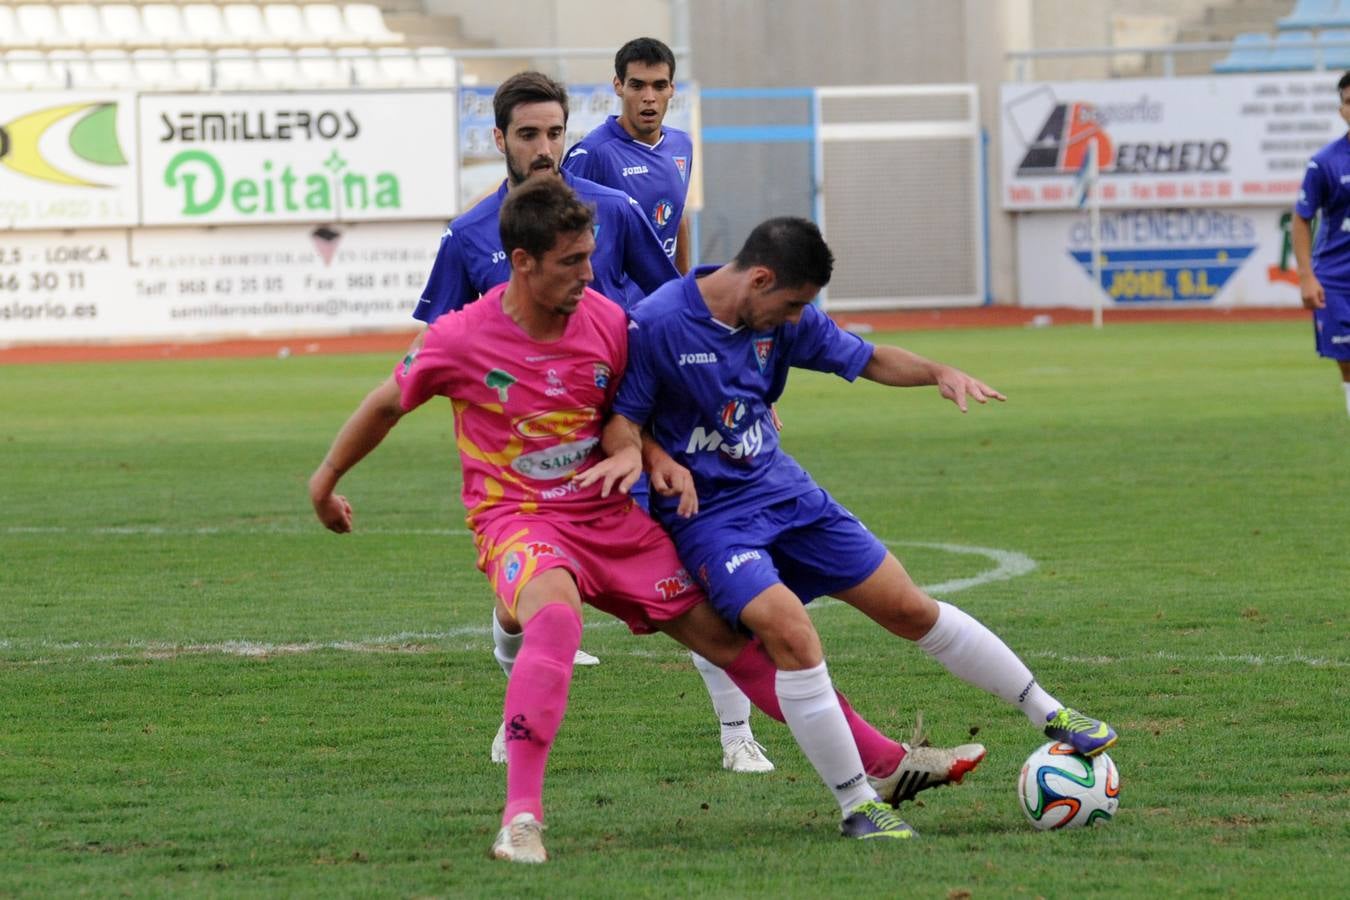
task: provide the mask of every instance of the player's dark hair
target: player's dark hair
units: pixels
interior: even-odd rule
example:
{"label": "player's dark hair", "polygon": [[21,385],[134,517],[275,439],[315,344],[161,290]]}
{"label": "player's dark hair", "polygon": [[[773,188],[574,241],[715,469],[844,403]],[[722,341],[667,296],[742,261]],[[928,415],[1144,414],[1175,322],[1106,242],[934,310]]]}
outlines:
{"label": "player's dark hair", "polygon": [[615,58],[615,73],[620,82],[626,81],[626,69],[631,62],[639,62],[651,65],[666,64],[669,69],[669,76],[673,82],[675,76],[676,66],[674,54],[667,45],[658,39],[647,37],[640,37],[627,42],[617,52]]}
{"label": "player's dark hair", "polygon": [[764,266],[774,272],[776,288],[795,289],[807,284],[823,287],[830,281],[834,259],[817,226],[808,220],[795,217],[780,217],[767,220],[753,230],[734,259],[734,267],[742,271],[754,266]]}
{"label": "player's dark hair", "polygon": [[1337,85],[1338,91],[1343,91],[1346,87],[1350,86],[1350,71],[1346,71],[1339,80]]}
{"label": "player's dark hair", "polygon": [[494,95],[493,104],[496,127],[504,133],[509,127],[515,107],[524,104],[542,102],[557,102],[561,105],[565,124],[569,113],[567,92],[565,87],[542,73],[534,71],[527,71],[511,76],[498,87]]}
{"label": "player's dark hair", "polygon": [[554,247],[560,234],[570,234],[592,229],[594,220],[593,210],[560,178],[540,177],[530,179],[509,192],[499,212],[499,233],[503,249],[509,256],[515,248],[521,248],[537,259]]}

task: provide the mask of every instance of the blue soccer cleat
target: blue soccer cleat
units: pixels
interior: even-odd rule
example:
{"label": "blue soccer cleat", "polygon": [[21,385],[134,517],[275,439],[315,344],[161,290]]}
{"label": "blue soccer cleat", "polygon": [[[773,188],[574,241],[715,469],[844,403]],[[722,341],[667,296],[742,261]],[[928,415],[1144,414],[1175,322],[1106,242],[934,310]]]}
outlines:
{"label": "blue soccer cleat", "polygon": [[896,815],[892,808],[878,799],[866,802],[853,808],[841,822],[840,829],[842,837],[862,840],[877,839],[893,839],[906,840],[916,837],[914,830]]}
{"label": "blue soccer cleat", "polygon": [[1063,708],[1047,716],[1047,724],[1044,730],[1045,735],[1053,740],[1068,744],[1078,753],[1087,757],[1092,757],[1101,753],[1116,742],[1117,734],[1110,726],[1103,722],[1086,716],[1071,708]]}

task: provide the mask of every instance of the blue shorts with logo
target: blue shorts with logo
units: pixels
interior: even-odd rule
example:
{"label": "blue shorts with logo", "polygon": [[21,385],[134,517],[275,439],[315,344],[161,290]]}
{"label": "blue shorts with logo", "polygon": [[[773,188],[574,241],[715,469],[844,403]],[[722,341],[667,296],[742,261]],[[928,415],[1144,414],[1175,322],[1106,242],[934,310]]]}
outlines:
{"label": "blue shorts with logo", "polygon": [[856,586],[878,569],[889,551],[863,524],[818,486],[809,493],[765,506],[728,510],[705,517],[704,512],[672,529],[676,547],[687,570],[703,585],[715,610],[732,625],[739,625],[742,609],[762,591],[781,582],[805,603]]}
{"label": "blue shorts with logo", "polygon": [[1350,290],[1325,288],[1326,306],[1313,311],[1313,317],[1317,352],[1319,356],[1336,360],[1350,360]]}

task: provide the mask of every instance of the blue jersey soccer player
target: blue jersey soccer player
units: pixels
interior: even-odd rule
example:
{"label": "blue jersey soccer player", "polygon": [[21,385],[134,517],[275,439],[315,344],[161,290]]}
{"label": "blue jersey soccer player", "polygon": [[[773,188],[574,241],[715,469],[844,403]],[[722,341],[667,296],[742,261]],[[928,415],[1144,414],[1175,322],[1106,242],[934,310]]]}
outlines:
{"label": "blue jersey soccer player", "polygon": [[764,222],[753,231],[732,263],[702,268],[654,293],[631,311],[629,369],[616,400],[612,424],[635,443],[644,424],[660,446],[693,474],[693,489],[678,497],[653,497],[653,512],[671,532],[686,568],[700,580],[720,615],[758,635],[781,670],[824,670],[819,640],[802,603],[830,594],[854,606],[897,636],[912,640],[954,674],[1016,706],[1053,739],[1067,741],[1087,756],[1100,753],[1116,739],[1114,730],[1066,707],[1040,687],[1024,663],[989,629],[953,605],[935,601],[916,586],[895,556],[782,449],[768,410],[781,394],[792,366],[834,373],[850,381],[860,376],[891,386],[935,385],[964,412],[970,399],[983,403],[1004,395],[965,373],[892,346],[874,346],[840,329],[810,301],[829,280],[834,258],[812,222],[787,217]]}
{"label": "blue jersey soccer player", "polygon": [[653,225],[665,251],[682,275],[690,265],[689,228],[684,216],[689,180],[693,170],[693,145],[688,133],[663,124],[675,87],[675,57],[663,42],[652,38],[637,38],[626,43],[615,55],[614,91],[622,99],[622,112],[596,127],[568,152],[562,164],[562,170],[623,191],[635,200]]}
{"label": "blue jersey soccer player", "polygon": [[[853,839],[909,839],[914,832],[883,802],[868,776],[921,789],[950,782],[952,769],[983,756],[983,748],[909,748],[888,738],[855,713],[841,694],[805,694],[793,673],[777,672],[761,645],[734,631],[706,603],[702,592],[682,568],[668,535],[612,484],[631,485],[644,467],[639,448],[602,444],[602,425],[626,366],[628,324],[623,309],[590,289],[593,210],[556,179],[537,179],[510,195],[501,212],[503,243],[511,256],[512,278],[463,311],[449,314],[430,327],[419,344],[348,418],[309,481],[310,500],[321,523],[338,534],[353,531],[352,504],[335,490],[343,476],[381,444],[403,416],[438,396],[452,398],[466,510],[480,552],[478,564],[499,600],[514,610],[527,633],[509,681],[503,710],[510,727],[505,806],[491,856],[523,864],[548,860],[542,839],[544,772],[565,711],[582,627],[582,603],[610,612],[639,634],[660,631],[726,665],[765,712],[786,721],[841,809],[840,834]],[[651,463],[654,483],[688,479],[688,472],[666,458]],[[830,743],[820,737],[829,724],[838,724],[843,741]],[[565,422],[568,427],[520,429],[519,424]]]}
{"label": "blue jersey soccer player", "polygon": [[[510,280],[510,257],[502,250],[498,213],[508,193],[536,177],[560,176],[583,201],[595,208],[595,248],[591,256],[592,288],[621,303],[629,279],[646,293],[678,275],[634,201],[622,192],[559,171],[568,112],[566,87],[540,73],[524,71],[504,81],[494,94],[495,139],[506,160],[507,178],[497,192],[454,221],[442,239],[438,256],[414,316],[429,325],[446,312],[462,308],[496,285]],[[523,639],[520,626],[505,606],[498,603],[492,621],[494,656],[508,678]],[[720,691],[744,699],[745,713],[739,719],[748,720],[750,703],[721,671],[707,663],[714,674],[705,674],[705,683],[719,678]],[[506,763],[504,722],[494,738],[489,758],[498,763]],[[596,658],[580,650],[576,661],[591,665],[598,663]],[[718,708],[718,694],[712,694],[714,709]],[[751,741],[751,752],[759,747]]]}
{"label": "blue jersey soccer player", "polygon": [[[1350,137],[1349,133],[1339,137],[1313,155],[1308,164],[1291,224],[1294,251],[1300,276],[1300,294],[1304,306],[1313,312],[1316,348],[1319,355],[1336,361],[1340,369],[1347,410],[1350,414],[1350,185]],[[1338,81],[1340,117],[1350,125],[1350,71]],[[1322,219],[1314,250],[1311,223],[1320,210]]]}
{"label": "blue jersey soccer player", "polygon": [[[506,158],[507,176],[500,188],[451,223],[442,237],[438,253],[414,317],[429,324],[446,312],[464,307],[494,286],[510,279],[510,263],[502,248],[498,221],[499,211],[508,192],[534,176],[558,176],[568,111],[566,88],[538,72],[524,72],[511,77],[494,94],[495,142]],[[625,193],[568,173],[560,175],[581,198],[596,209],[596,250],[592,258],[595,291],[622,303],[633,285],[644,295],[678,275],[639,206]]]}
{"label": "blue jersey soccer player", "polygon": [[[680,274],[687,272],[690,264],[689,229],[683,214],[693,162],[692,141],[687,133],[665,126],[664,119],[675,88],[675,58],[669,47],[657,39],[642,37],[626,42],[615,54],[613,88],[622,101],[622,112],[596,127],[564,157],[563,170],[626,192],[644,210]],[[724,768],[734,772],[756,773],[773,771],[774,766],[754,736],[750,723],[751,703],[720,669],[693,653],[693,662],[705,683],[719,721]],[[632,303],[646,295],[635,285],[630,285]]]}

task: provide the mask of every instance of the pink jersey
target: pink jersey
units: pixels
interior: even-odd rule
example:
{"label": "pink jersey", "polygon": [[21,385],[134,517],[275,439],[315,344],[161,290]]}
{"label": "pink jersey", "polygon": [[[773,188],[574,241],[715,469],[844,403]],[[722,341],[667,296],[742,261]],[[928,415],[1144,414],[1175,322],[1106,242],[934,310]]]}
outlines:
{"label": "pink jersey", "polygon": [[463,474],[463,496],[469,528],[477,530],[504,515],[548,512],[584,520],[630,503],[624,494],[600,498],[600,485],[576,489],[572,478],[604,458],[599,445],[603,426],[627,361],[627,317],[618,305],[589,289],[568,321],[562,339],[549,343],[534,341],[502,311],[502,298],[507,285],[499,285],[470,305],[440,317],[429,327],[423,346],[394,369],[406,411],[439,394],[451,398]]}

